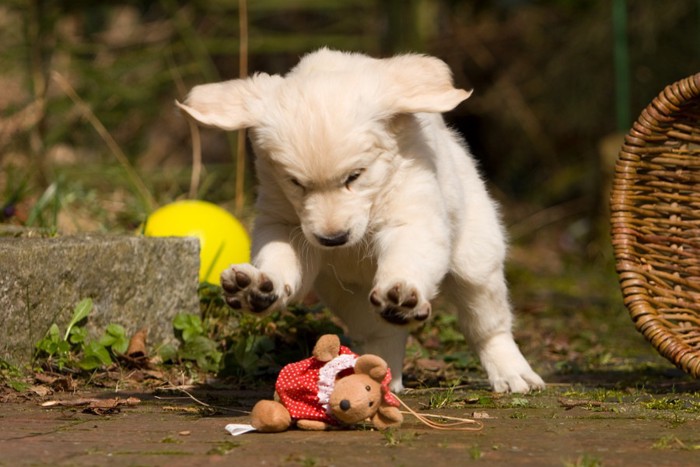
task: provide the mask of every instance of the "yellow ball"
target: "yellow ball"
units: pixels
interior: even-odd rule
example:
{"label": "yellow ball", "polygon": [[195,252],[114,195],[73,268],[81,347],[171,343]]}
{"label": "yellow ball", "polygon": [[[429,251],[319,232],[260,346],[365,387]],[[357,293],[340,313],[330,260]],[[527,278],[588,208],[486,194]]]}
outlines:
{"label": "yellow ball", "polygon": [[226,210],[209,202],[194,200],[186,200],[172,203],[159,208],[148,217],[144,230],[145,236],[162,237],[198,237],[200,241],[200,269],[199,278],[200,282],[208,282],[213,284],[220,285],[220,275],[222,271],[232,264],[250,262],[250,239],[245,229],[239,221]]}

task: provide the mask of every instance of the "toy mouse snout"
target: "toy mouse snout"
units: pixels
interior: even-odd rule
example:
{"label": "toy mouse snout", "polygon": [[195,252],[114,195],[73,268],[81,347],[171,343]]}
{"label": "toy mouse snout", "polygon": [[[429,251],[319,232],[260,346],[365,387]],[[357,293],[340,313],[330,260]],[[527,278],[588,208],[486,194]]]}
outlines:
{"label": "toy mouse snout", "polygon": [[[339,406],[341,410],[346,411],[350,410],[352,408],[352,404],[350,400],[344,399],[339,402]],[[371,400],[367,403],[370,408],[374,406],[374,401]]]}

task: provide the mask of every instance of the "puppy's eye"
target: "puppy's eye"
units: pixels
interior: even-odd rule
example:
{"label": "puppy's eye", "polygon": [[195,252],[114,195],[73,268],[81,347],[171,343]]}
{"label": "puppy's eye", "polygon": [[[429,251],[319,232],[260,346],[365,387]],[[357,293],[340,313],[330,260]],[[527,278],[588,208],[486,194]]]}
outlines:
{"label": "puppy's eye", "polygon": [[364,170],[365,169],[359,169],[354,171],[349,174],[343,184],[347,187],[351,184],[361,176]]}
{"label": "puppy's eye", "polygon": [[292,177],[291,179],[290,177],[290,182],[297,187],[302,189],[306,189],[305,188],[297,179]]}

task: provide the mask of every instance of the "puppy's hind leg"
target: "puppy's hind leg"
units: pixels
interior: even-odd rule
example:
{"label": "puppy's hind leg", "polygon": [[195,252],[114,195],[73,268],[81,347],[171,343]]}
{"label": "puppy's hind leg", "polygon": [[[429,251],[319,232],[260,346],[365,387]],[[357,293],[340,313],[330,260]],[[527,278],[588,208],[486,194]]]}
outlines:
{"label": "puppy's hind leg", "polygon": [[544,388],[545,384],[539,375],[534,372],[521,353],[513,338],[511,329],[512,315],[507,295],[507,289],[501,266],[488,271],[481,270],[483,274],[478,281],[459,275],[453,272],[445,278],[444,290],[450,301],[457,307],[460,327],[479,356],[493,390],[499,392],[527,393],[531,390]]}

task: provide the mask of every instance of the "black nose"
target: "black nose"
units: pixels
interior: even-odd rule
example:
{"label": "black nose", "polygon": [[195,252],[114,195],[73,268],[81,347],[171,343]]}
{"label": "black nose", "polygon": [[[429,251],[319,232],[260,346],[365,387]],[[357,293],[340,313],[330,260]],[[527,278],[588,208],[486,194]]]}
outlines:
{"label": "black nose", "polygon": [[321,245],[331,247],[340,246],[345,244],[349,239],[349,231],[345,231],[343,232],[338,232],[332,233],[326,236],[320,235],[316,235],[316,238]]}
{"label": "black nose", "polygon": [[341,400],[340,404],[339,404],[341,409],[344,411],[346,411],[350,409],[351,408],[351,404],[350,401],[343,399],[345,400]]}

